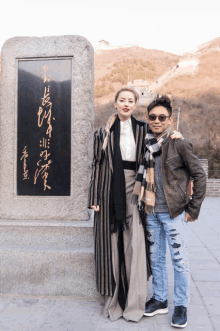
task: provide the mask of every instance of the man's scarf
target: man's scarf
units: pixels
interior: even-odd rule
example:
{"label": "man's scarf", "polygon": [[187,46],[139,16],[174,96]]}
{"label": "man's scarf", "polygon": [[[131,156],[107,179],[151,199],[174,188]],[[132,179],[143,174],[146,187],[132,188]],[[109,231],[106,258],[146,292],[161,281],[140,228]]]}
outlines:
{"label": "man's scarf", "polygon": [[155,196],[156,188],[154,179],[155,157],[161,154],[162,150],[161,149],[161,145],[166,137],[170,135],[172,130],[171,126],[167,126],[169,127],[164,131],[156,138],[150,129],[146,136],[146,151],[145,156],[139,168],[133,192],[133,203],[138,201],[140,210],[145,210],[145,213],[150,214],[154,213],[155,200]]}

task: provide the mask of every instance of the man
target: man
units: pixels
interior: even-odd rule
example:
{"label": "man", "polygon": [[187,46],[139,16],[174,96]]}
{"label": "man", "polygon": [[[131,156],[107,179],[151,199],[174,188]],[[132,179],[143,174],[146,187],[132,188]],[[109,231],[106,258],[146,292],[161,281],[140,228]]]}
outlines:
{"label": "man", "polygon": [[[147,222],[150,244],[151,262],[153,281],[153,296],[146,304],[144,316],[151,316],[168,313],[168,279],[166,261],[166,242],[168,241],[172,261],[174,270],[174,291],[173,296],[174,306],[174,311],[171,326],[183,328],[187,325],[187,305],[189,301],[190,278],[188,262],[187,239],[187,222],[194,222],[198,217],[201,205],[205,195],[206,181],[206,177],[197,157],[194,153],[190,142],[186,140],[170,140],[172,115],[171,100],[166,96],[158,96],[148,107],[148,120],[150,128],[152,132],[147,134],[147,152],[138,173],[134,190],[134,194],[139,196],[139,200],[144,207],[147,215]],[[190,176],[194,181],[194,185],[192,199],[186,194]]]}

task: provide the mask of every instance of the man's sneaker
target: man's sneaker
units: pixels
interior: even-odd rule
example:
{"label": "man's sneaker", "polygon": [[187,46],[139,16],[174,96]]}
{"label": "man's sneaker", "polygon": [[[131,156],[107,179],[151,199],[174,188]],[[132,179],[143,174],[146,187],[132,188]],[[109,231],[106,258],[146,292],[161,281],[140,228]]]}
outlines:
{"label": "man's sneaker", "polygon": [[183,306],[178,306],[174,307],[174,312],[172,318],[171,326],[181,328],[183,328],[187,326],[187,308]]}
{"label": "man's sneaker", "polygon": [[166,299],[164,302],[159,301],[152,297],[146,304],[145,307],[145,311],[144,315],[147,316],[153,316],[157,314],[164,314],[168,313],[168,303]]}

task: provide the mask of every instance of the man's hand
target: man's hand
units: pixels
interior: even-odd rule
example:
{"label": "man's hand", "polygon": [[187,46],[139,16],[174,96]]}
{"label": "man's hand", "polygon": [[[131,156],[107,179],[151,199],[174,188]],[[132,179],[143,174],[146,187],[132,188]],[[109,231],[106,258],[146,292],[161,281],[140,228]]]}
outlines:
{"label": "man's hand", "polygon": [[99,212],[100,210],[99,206],[98,205],[96,206],[92,206],[90,207],[96,211],[94,212]]}
{"label": "man's hand", "polygon": [[185,222],[195,222],[196,220],[197,219],[193,219],[186,211],[185,218]]}
{"label": "man's hand", "polygon": [[175,130],[174,129],[174,133],[170,136],[170,139],[184,139],[181,133]]}

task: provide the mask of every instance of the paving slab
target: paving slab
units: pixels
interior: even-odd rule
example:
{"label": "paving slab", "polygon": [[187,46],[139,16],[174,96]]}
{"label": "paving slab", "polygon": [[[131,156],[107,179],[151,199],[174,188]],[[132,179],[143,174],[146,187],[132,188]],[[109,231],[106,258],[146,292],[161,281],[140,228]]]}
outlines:
{"label": "paving slab", "polygon": [[0,297],[0,312],[2,312],[9,304],[11,300],[11,298],[5,297]]}
{"label": "paving slab", "polygon": [[206,297],[205,304],[210,316],[219,316],[220,318],[220,297],[208,297],[207,299]]}
{"label": "paving slab", "polygon": [[203,301],[202,302],[202,297],[200,293],[196,287],[190,287],[190,297],[189,308],[190,310],[190,306],[193,305],[201,305]]}
{"label": "paving slab", "polygon": [[212,255],[216,258],[219,263],[220,263],[220,250],[212,250],[211,248],[211,251]]}
{"label": "paving slab", "polygon": [[95,331],[97,328],[100,316],[101,316],[102,306],[97,301],[75,300],[61,300],[57,301],[46,321],[40,330],[45,331],[50,331],[48,330],[57,331],[74,331],[78,330],[83,331]]}
{"label": "paving slab", "polygon": [[218,270],[215,269],[211,270],[212,269],[204,270],[199,270],[191,269],[191,274],[195,282],[196,281],[205,281],[203,282],[209,281],[218,282],[220,279],[220,269]]}
{"label": "paving slab", "polygon": [[220,297],[220,281],[218,282],[198,282],[196,281],[195,283],[198,290],[204,299],[211,297],[211,298]]}
{"label": "paving slab", "polygon": [[[181,330],[191,331],[213,331],[213,330],[212,326],[196,325],[192,325],[188,324],[186,328],[185,328]],[[156,330],[159,331],[171,331],[178,330],[178,329],[171,326],[170,324],[168,325],[167,325],[163,324],[165,325],[160,325],[158,329]],[[180,330],[182,329],[179,329]]]}
{"label": "paving slab", "polygon": [[[197,252],[189,252],[189,261],[195,261],[194,260],[198,261],[205,260],[212,261],[216,261],[216,259],[208,250],[203,253]],[[189,262],[191,263],[193,262]]]}
{"label": "paving slab", "polygon": [[132,331],[136,331],[147,330],[156,331],[156,325],[154,319],[152,318],[143,317],[138,323],[132,322],[130,321],[128,322],[121,318],[116,321],[112,322],[108,319],[107,319],[102,316],[100,319],[97,331],[111,330],[122,330],[126,331],[127,330]]}
{"label": "paving slab", "polygon": [[198,260],[200,261],[195,260],[191,260],[189,263],[190,268],[191,272],[193,270],[201,270],[202,273],[204,271],[202,270],[207,270],[207,268],[214,270],[220,270],[220,265],[218,261],[212,260],[213,261],[207,260]]}
{"label": "paving slab", "polygon": [[220,329],[220,316],[214,316],[212,317],[211,318],[211,319],[216,331],[219,331]]}
{"label": "paving slab", "polygon": [[5,330],[28,331],[38,331],[44,322],[47,317],[48,312],[54,304],[55,300],[42,299],[40,300],[36,298],[32,299],[28,298],[13,298],[4,310],[0,314],[0,330]]}
{"label": "paving slab", "polygon": [[191,304],[188,310],[188,319],[189,323],[188,324],[194,325],[198,325],[209,326],[210,325],[210,321],[208,315],[207,317],[207,312],[203,305],[195,305]]}
{"label": "paving slab", "polygon": [[215,250],[219,250],[220,252],[220,235],[216,234],[211,235],[205,234],[201,235],[200,234],[200,239],[206,247],[208,249]]}
{"label": "paving slab", "polygon": [[193,232],[197,234],[200,240],[202,235],[203,237],[204,233],[208,235],[216,235],[217,233],[212,227],[207,224],[203,223],[202,225],[202,220],[200,223],[199,220],[197,220],[194,224],[190,224],[190,226],[193,231]]}
{"label": "paving slab", "polygon": [[188,231],[188,247],[196,247],[194,246],[204,247],[204,245],[202,241],[191,231]]}

